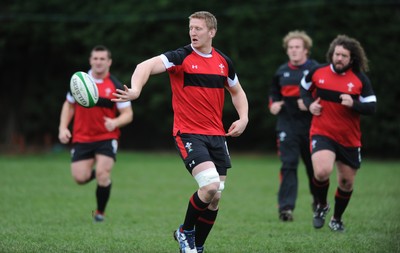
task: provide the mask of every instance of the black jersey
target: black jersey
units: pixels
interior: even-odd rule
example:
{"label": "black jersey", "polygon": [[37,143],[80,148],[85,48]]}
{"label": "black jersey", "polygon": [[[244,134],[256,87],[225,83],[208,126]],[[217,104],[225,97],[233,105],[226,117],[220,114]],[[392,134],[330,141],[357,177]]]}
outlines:
{"label": "black jersey", "polygon": [[300,97],[300,83],[303,76],[307,74],[311,68],[319,64],[314,60],[308,59],[303,65],[295,66],[289,63],[282,64],[278,69],[273,77],[272,84],[270,88],[269,103],[283,100],[284,104],[278,115],[278,119],[275,130],[296,133],[308,133],[312,117],[311,113],[308,111],[301,111],[298,106],[297,101]]}

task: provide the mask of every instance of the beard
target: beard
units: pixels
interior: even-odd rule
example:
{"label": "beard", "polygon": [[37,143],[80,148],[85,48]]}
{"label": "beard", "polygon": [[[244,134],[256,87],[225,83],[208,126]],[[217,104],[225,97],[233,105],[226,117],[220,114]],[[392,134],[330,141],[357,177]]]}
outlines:
{"label": "beard", "polygon": [[335,72],[340,74],[346,72],[347,70],[351,68],[351,64],[348,64],[342,67],[335,67],[337,66],[336,64],[332,64],[333,68]]}

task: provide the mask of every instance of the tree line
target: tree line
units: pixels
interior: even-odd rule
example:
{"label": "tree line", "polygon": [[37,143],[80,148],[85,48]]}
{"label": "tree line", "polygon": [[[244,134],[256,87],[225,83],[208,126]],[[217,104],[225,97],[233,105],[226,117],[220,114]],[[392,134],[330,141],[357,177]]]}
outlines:
{"label": "tree line", "polygon": [[[396,157],[400,152],[400,106],[398,101],[400,97],[399,72],[395,70],[400,30],[400,5],[398,1],[387,0],[363,1],[310,1],[280,1],[276,0],[250,1],[212,1],[206,2],[175,0],[133,1],[123,0],[110,4],[106,1],[69,2],[65,0],[51,1],[37,0],[33,1],[8,1],[0,3],[0,62],[2,91],[0,97],[2,123],[0,141],[2,150],[19,149],[32,145],[51,147],[58,144],[58,127],[60,110],[69,86],[69,79],[74,72],[89,70],[88,58],[91,48],[99,43],[105,45],[112,50],[113,64],[110,71],[122,82],[129,85],[132,72],[137,64],[148,58],[189,43],[188,26],[188,16],[194,11],[207,10],[215,14],[218,20],[218,32],[213,44],[232,58],[241,83],[247,94],[250,107],[248,128],[242,136],[236,139],[229,139],[231,149],[252,152],[275,152],[275,117],[268,113],[268,92],[272,77],[278,66],[288,60],[282,46],[282,37],[293,29],[304,30],[313,38],[312,58],[322,63],[326,61],[325,55],[330,42],[339,34],[345,34],[360,40],[370,61],[370,79],[378,99],[378,112],[371,117],[362,117],[363,145],[365,152],[375,155]],[[144,89],[140,98],[132,104],[135,114],[133,123],[123,129],[120,147],[126,149],[160,150],[173,148],[171,94],[167,73],[152,77]],[[237,115],[227,95],[224,120],[227,126]]]}

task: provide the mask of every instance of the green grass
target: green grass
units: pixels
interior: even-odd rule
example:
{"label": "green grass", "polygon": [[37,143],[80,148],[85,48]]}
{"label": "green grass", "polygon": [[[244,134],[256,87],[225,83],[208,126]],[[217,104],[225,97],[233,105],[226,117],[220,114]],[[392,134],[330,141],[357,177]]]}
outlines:
{"label": "green grass", "polygon": [[[70,174],[68,152],[54,154],[18,156],[0,156],[0,252],[178,252],[177,244],[172,238],[172,232],[183,220],[189,197],[198,186],[186,171],[177,154],[121,152],[113,172],[113,188],[105,223],[93,224],[91,214],[95,206],[95,182],[80,187],[74,183]],[[300,186],[294,223],[283,223],[278,220],[276,197],[278,186],[279,161],[276,156],[242,155],[232,153],[233,168],[229,172],[217,222],[206,243],[206,253],[277,252],[400,252],[400,197],[400,161],[364,160],[356,180],[353,197],[343,217],[347,230],[344,234],[331,232],[327,226],[317,231],[312,226],[311,199],[308,192],[303,165],[299,168]],[[333,205],[333,192],[337,185],[332,174],[329,200]]]}

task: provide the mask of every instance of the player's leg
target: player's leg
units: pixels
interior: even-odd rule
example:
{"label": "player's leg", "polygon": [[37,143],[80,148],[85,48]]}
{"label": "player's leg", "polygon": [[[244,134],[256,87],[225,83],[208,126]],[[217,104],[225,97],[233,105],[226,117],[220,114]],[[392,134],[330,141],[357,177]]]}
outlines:
{"label": "player's leg", "polygon": [[310,143],[308,134],[304,134],[306,135],[301,136],[300,152],[302,160],[306,169],[306,173],[308,180],[309,190],[311,194],[312,198],[312,202],[311,207],[312,205],[312,210],[315,211],[317,206],[317,200],[315,196],[315,191],[313,181],[314,176],[314,172],[312,164],[310,148]]}
{"label": "player's leg", "polygon": [[96,195],[97,207],[96,212],[94,217],[96,221],[104,221],[104,216],[105,210],[110,197],[111,189],[112,185],[111,180],[111,172],[114,165],[116,156],[117,148],[117,140],[108,140],[106,141],[99,142],[96,151],[96,176],[97,182]]}
{"label": "player's leg", "polygon": [[[227,169],[231,167],[230,158],[226,142],[225,137],[221,136],[211,136],[189,135],[181,134],[175,137],[175,144],[181,156],[185,163],[187,169],[193,176],[200,188],[194,193],[189,202],[183,225],[174,233],[174,237],[180,243],[180,247],[190,252],[197,252],[193,245],[198,247],[198,251],[202,252],[203,248],[203,244],[196,245],[197,237],[201,238],[199,242],[204,243],[213,225],[204,226],[198,225],[200,220],[207,221],[211,224],[215,221],[218,211],[218,204],[220,197],[220,191],[224,185],[221,181],[226,175]],[[182,240],[179,238],[186,238],[187,240]],[[214,205],[209,209],[211,203]],[[193,243],[190,240],[196,239]],[[187,243],[191,247],[186,247]],[[194,230],[196,227],[196,233]]]}
{"label": "player's leg", "polygon": [[313,182],[316,195],[318,202],[317,208],[313,216],[313,224],[315,228],[322,228],[325,222],[325,218],[330,209],[329,205],[327,201],[327,195],[329,188],[329,178],[333,170],[335,161],[336,160],[335,145],[333,141],[323,136],[312,136],[312,160],[314,171],[314,175]]}
{"label": "player's leg", "polygon": [[83,143],[74,144],[74,145],[71,151],[71,172],[72,176],[76,183],[81,184],[79,185],[85,184],[91,181],[95,177],[93,173],[93,166],[95,161],[94,156],[93,148],[93,144],[89,143],[81,144]]}
{"label": "player's leg", "polygon": [[280,177],[280,181],[278,195],[278,204],[279,218],[283,221],[293,221],[293,211],[295,207],[295,203],[297,198],[298,188],[298,181],[297,170],[299,161],[300,151],[300,146],[299,139],[294,134],[283,132],[279,132],[277,138],[278,147],[279,151],[279,156],[282,164],[279,175]]}
{"label": "player's leg", "polygon": [[332,229],[330,230],[342,232],[344,231],[344,225],[342,221],[342,216],[344,212],[347,207],[351,197],[352,196],[354,180],[356,175],[357,170],[339,161],[337,163],[338,176],[337,174],[338,186],[335,193],[335,200],[334,213],[330,221],[329,226]]}
{"label": "player's leg", "polygon": [[196,252],[195,239],[195,224],[200,215],[206,210],[214,196],[217,193],[220,183],[219,175],[214,164],[211,159],[207,145],[208,142],[207,137],[199,135],[183,134],[178,134],[175,138],[175,145],[181,156],[189,173],[194,177],[199,187],[197,191],[190,198],[187,208],[183,224],[174,232],[174,238],[178,241],[181,252]]}
{"label": "player's leg", "polygon": [[195,244],[196,240],[197,230],[195,233],[195,225],[200,216],[206,211],[211,201],[212,201],[218,190],[220,183],[219,175],[213,162],[207,161],[199,164],[191,171],[199,186],[199,188],[191,197],[188,204],[183,224],[174,232],[174,237],[179,243],[181,252],[197,252]]}
{"label": "player's leg", "polygon": [[76,182],[77,183],[81,185],[90,182],[93,178],[92,174],[92,170],[94,163],[94,158],[91,159],[83,160],[82,160],[74,162],[71,163],[71,170],[72,176]]}
{"label": "player's leg", "polygon": [[360,148],[351,148],[339,147],[339,151],[338,160],[336,164],[338,173],[337,174],[338,186],[335,193],[335,202],[334,213],[329,225],[332,230],[341,232],[344,231],[344,226],[342,220],[342,216],[346,209],[351,198],[353,191],[353,187],[358,168],[360,168],[361,162]]}
{"label": "player's leg", "polygon": [[212,229],[215,222],[217,218],[219,208],[219,204],[222,194],[222,192],[225,188],[225,184],[228,170],[231,166],[231,162],[227,144],[225,137],[211,137],[212,148],[210,154],[215,165],[216,165],[219,176],[220,182],[217,192],[214,196],[210,203],[206,211],[201,214],[197,221],[195,225],[196,231],[196,246],[198,252],[204,252],[204,245],[209,234]]}
{"label": "player's leg", "polygon": [[326,216],[330,209],[330,207],[327,201],[327,195],[329,187],[329,177],[333,169],[333,165],[335,160],[335,153],[329,150],[320,150],[312,155],[312,159],[314,170],[314,175],[313,182],[316,192],[316,196],[318,200],[318,204],[313,216],[313,226],[316,228],[320,228],[324,226]]}
{"label": "player's leg", "polygon": [[195,225],[196,231],[196,245],[198,252],[204,252],[204,245],[207,238],[217,218],[219,207],[219,202],[221,198],[222,192],[225,187],[226,175],[224,176],[220,176],[220,186],[217,192],[214,197],[211,201],[206,211],[201,214],[197,221]]}
{"label": "player's leg", "polygon": [[200,164],[195,167],[192,172],[193,177],[195,178],[200,188],[191,196],[188,206],[184,222],[182,228],[184,230],[193,230],[196,222],[199,217],[207,208],[219,189],[220,183],[219,175],[215,167],[214,163],[208,161]]}
{"label": "player's leg", "polygon": [[[104,216],[105,211],[107,204],[109,200],[111,189],[112,184],[111,183],[111,171],[114,164],[113,158],[103,155],[96,155],[97,164],[96,167],[96,174],[97,184],[96,193],[97,207],[95,215],[99,215]],[[104,217],[97,216],[97,220],[104,218]]]}
{"label": "player's leg", "polygon": [[329,178],[334,168],[334,164],[336,159],[335,144],[333,141],[326,137],[322,136],[312,136],[311,150],[312,156],[311,156],[314,173],[313,182],[315,189],[316,196],[319,205],[327,205],[327,194],[329,187]]}
{"label": "player's leg", "polygon": [[178,134],[175,138],[175,145],[181,156],[189,173],[194,177],[199,187],[197,191],[191,196],[186,213],[184,222],[182,226],[182,230],[193,231],[196,222],[201,213],[205,211],[219,189],[220,183],[219,174],[213,161],[208,147],[212,144],[207,136],[187,134]]}

